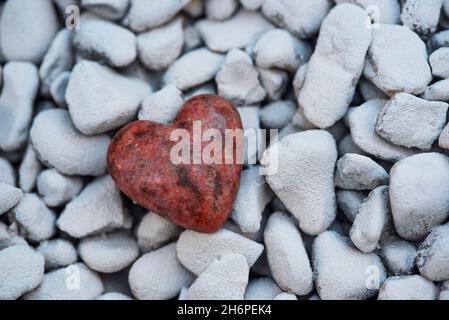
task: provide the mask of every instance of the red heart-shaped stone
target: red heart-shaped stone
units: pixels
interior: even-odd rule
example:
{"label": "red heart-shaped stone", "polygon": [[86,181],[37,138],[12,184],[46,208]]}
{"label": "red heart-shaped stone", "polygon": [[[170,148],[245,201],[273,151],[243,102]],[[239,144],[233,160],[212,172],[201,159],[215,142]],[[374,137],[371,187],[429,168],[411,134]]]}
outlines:
{"label": "red heart-shaped stone", "polygon": [[[214,232],[223,225],[231,212],[239,185],[242,166],[242,160],[241,135],[234,139],[232,149],[234,159],[233,163],[225,162],[225,129],[242,131],[242,125],[239,113],[233,105],[219,96],[206,94],[193,97],[184,104],[174,122],[168,125],[145,120],[135,121],[125,126],[115,135],[108,149],[108,164],[109,172],[121,191],[140,205],[183,227],[201,232]],[[202,134],[208,129],[217,129],[222,136],[222,161],[215,163],[195,162],[175,164],[170,156],[173,148],[179,141],[173,141],[170,137],[174,129],[183,129],[190,134],[190,160],[194,151],[194,123],[200,121]],[[214,139],[200,143],[201,151]]]}

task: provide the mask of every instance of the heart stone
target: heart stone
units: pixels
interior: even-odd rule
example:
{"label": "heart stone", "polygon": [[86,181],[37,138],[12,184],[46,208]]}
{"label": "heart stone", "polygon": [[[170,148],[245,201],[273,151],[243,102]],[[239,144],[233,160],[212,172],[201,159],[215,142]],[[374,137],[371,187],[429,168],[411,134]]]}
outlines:
{"label": "heart stone", "polygon": [[235,107],[223,98],[213,95],[205,94],[193,97],[184,104],[174,122],[168,125],[150,121],[135,121],[122,128],[113,139],[108,150],[108,166],[110,174],[120,189],[124,193],[138,204],[183,227],[197,231],[209,233],[217,230],[223,225],[231,212],[239,185],[243,159],[243,131],[240,117]]}

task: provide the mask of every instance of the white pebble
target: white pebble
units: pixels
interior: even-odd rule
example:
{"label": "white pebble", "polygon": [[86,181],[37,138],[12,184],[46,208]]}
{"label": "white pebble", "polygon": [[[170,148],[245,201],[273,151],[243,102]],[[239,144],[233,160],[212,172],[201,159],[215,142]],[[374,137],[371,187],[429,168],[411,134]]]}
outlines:
{"label": "white pebble", "polygon": [[216,81],[219,95],[237,105],[249,105],[261,102],[266,96],[266,92],[260,83],[258,71],[254,66],[252,61],[248,54],[238,49],[232,49],[227,55],[222,67],[218,72],[215,79]]}
{"label": "white pebble", "polygon": [[18,205],[13,210],[14,218],[25,232],[27,238],[33,241],[39,241],[46,240],[52,237],[56,231],[55,223],[56,217],[55,213],[47,207],[43,201],[34,193],[25,193]]}
{"label": "white pebble", "polygon": [[446,114],[449,106],[447,103],[434,101],[427,101],[407,93],[398,93],[392,97],[380,112],[376,127],[376,132],[385,139],[397,145],[404,146],[409,148],[414,147],[424,150],[430,150],[434,141],[438,138],[446,122]]}
{"label": "white pebble", "polygon": [[224,56],[220,54],[212,52],[205,48],[199,48],[185,54],[175,61],[167,70],[164,75],[163,80],[164,84],[174,84],[178,89],[183,90],[189,89],[202,84],[214,78],[224,60]]}
{"label": "white pebble", "polygon": [[436,30],[439,20],[443,2],[442,0],[407,0],[402,4],[402,9],[401,20],[403,24],[411,29],[421,36],[426,37],[430,36]]}
{"label": "white pebble", "polygon": [[197,275],[204,271],[211,262],[222,254],[237,253],[244,255],[248,262],[249,267],[252,267],[262,252],[264,246],[243,236],[225,229],[222,229],[214,233],[210,234],[199,233],[189,230],[184,231],[181,235],[177,243],[177,254],[178,258],[184,266],[192,272]]}
{"label": "white pebble", "polygon": [[44,258],[30,247],[23,245],[17,245],[6,248],[0,251],[0,300],[12,300],[18,298],[27,292],[37,287],[42,283],[44,276]]}
{"label": "white pebble", "polygon": [[23,195],[23,193],[21,189],[15,187],[0,181],[0,215],[1,215],[7,212],[19,203]]}
{"label": "white pebble", "polygon": [[449,280],[449,224],[447,224],[440,226],[434,228],[427,237],[420,245],[417,254],[417,265],[421,274],[432,281],[440,281]]}
{"label": "white pebble", "polygon": [[259,67],[268,69],[273,68],[281,69],[294,72],[303,64],[309,60],[312,50],[312,49],[308,43],[295,38],[288,32],[282,29],[275,29],[266,32],[256,42],[252,51],[255,62]]}
{"label": "white pebble", "polygon": [[[55,270],[45,274],[42,284],[37,288],[24,296],[24,300],[93,300],[102,293],[104,289],[102,281],[99,275],[89,269],[82,263],[77,263]],[[80,279],[78,284],[75,288],[73,282],[68,281],[68,276],[73,276],[77,275],[77,279]]]}
{"label": "white pebble", "polygon": [[336,193],[337,206],[343,213],[348,220],[352,222],[356,217],[360,205],[364,200],[366,198],[366,194],[362,192],[358,191],[344,190],[338,190]]}
{"label": "white pebble", "polygon": [[34,149],[31,144],[28,144],[22,161],[19,168],[19,185],[21,189],[25,192],[31,192],[34,188],[36,184],[37,178],[42,169],[42,165],[38,159]]}
{"label": "white pebble", "polygon": [[203,271],[193,283],[188,290],[185,297],[186,300],[243,300],[246,287],[248,283],[249,268],[245,256],[238,254],[224,254],[211,262],[207,268]]}
{"label": "white pebble", "polygon": [[[326,128],[331,126],[344,116],[352,99],[365,62],[365,58],[371,39],[371,31],[366,27],[367,13],[359,7],[351,4],[341,4],[332,9],[323,22],[315,50],[308,64],[305,79],[298,97],[298,103],[306,119],[319,128]],[[331,42],[333,47],[329,48]]]}
{"label": "white pebble", "polygon": [[45,269],[48,270],[54,269],[67,266],[76,262],[77,260],[77,252],[75,248],[72,243],[67,240],[63,239],[54,239],[41,242],[37,248],[37,251],[43,255],[45,260]]}
{"label": "white pebble", "polygon": [[369,49],[364,71],[364,76],[371,81],[380,89],[388,95],[392,95],[399,92],[405,92],[413,94],[419,94],[423,92],[432,79],[431,71],[428,62],[428,56],[424,42],[411,30],[404,26],[382,24],[379,28],[373,30],[373,36],[371,45]]}
{"label": "white pebble", "polygon": [[380,186],[370,192],[368,196],[361,204],[358,209],[358,213],[355,217],[353,224],[350,231],[350,238],[356,247],[363,252],[368,253],[373,251],[377,246],[382,234],[385,229],[390,217],[390,211],[388,193],[388,186]]}
{"label": "white pebble", "polygon": [[231,17],[238,7],[238,0],[206,0],[205,4],[206,14],[207,18],[213,20],[225,20]]}
{"label": "white pebble", "polygon": [[418,275],[412,275],[410,276],[397,276],[388,278],[382,286],[379,292],[378,300],[436,300],[438,297],[438,289],[430,280]]}
{"label": "white pebble", "polygon": [[296,104],[291,101],[287,100],[279,100],[268,104],[263,107],[259,112],[260,120],[264,127],[267,128],[280,129],[286,126],[292,119],[296,112]]}
{"label": "white pebble", "polygon": [[432,74],[436,77],[444,78],[445,79],[449,78],[449,48],[446,47],[438,49],[431,54],[429,58],[429,62],[432,70]]}
{"label": "white pebble", "polygon": [[250,280],[246,289],[244,297],[245,300],[272,300],[276,296],[283,292],[282,291],[273,280],[269,277],[263,277],[259,278],[255,278]]}
{"label": "white pebble", "polygon": [[350,108],[346,118],[350,128],[351,134],[355,144],[365,152],[383,160],[395,162],[414,154],[414,151],[408,149],[391,143],[379,136],[376,132],[376,126],[379,113],[380,113],[387,101],[378,99],[370,100],[358,107]]}
{"label": "white pebble", "polygon": [[136,241],[126,232],[114,232],[112,233],[84,238],[83,237],[78,246],[78,250],[81,258],[90,269],[103,273],[112,273],[120,271],[128,266],[137,258],[139,253]]}
{"label": "white pebble", "polygon": [[299,231],[294,220],[285,213],[275,212],[269,218],[264,233],[264,239],[266,247],[268,260],[273,277],[280,288],[287,292],[299,295],[305,295],[313,290],[313,276],[308,257]]}
{"label": "white pebble", "polygon": [[[380,258],[374,253],[367,254],[361,252],[352,246],[349,239],[331,231],[327,231],[320,234],[315,240],[313,246],[313,268],[316,276],[315,281],[316,288],[321,299],[326,300],[353,300],[366,299],[376,294],[378,290],[377,284],[381,285],[386,277],[386,272]],[[367,286],[367,277],[370,273],[378,276]]]}
{"label": "white pebble", "polygon": [[291,213],[298,218],[301,231],[311,235],[317,235],[326,229],[335,219],[336,211],[335,195],[333,179],[335,164],[337,157],[337,152],[334,139],[328,132],[320,130],[311,130],[288,135],[267,149],[262,157],[261,163],[267,174],[266,179],[271,188]]}
{"label": "white pebble", "polygon": [[40,112],[35,118],[30,133],[31,142],[36,152],[39,159],[48,166],[56,168],[59,172],[69,175],[100,175],[104,173],[106,169],[106,154],[110,139],[107,135],[86,136],[77,131],[73,125],[69,114],[66,110],[56,109],[51,109]]}
{"label": "white pebble", "polygon": [[96,14],[97,15],[106,19],[116,20],[120,19],[125,15],[129,5],[130,0],[81,0],[82,7]]}
{"label": "white pebble", "polygon": [[127,15],[124,20],[124,24],[136,32],[140,32],[160,26],[172,19],[178,12],[190,2],[190,0],[131,0],[131,5]]}
{"label": "white pebble", "polygon": [[137,111],[140,103],[152,90],[149,85],[140,80],[122,76],[111,69],[95,62],[87,61],[81,61],[73,68],[66,92],[66,97],[71,117],[76,128],[86,135],[92,135],[102,133],[119,127],[132,120],[136,117]]}
{"label": "white pebble", "polygon": [[128,228],[131,221],[123,204],[120,192],[110,176],[107,175],[94,180],[86,186],[80,194],[67,204],[57,221],[57,226],[63,231],[76,238],[80,238],[94,234],[111,231],[118,228]]}
{"label": "white pebble", "polygon": [[48,206],[52,207],[56,207],[66,203],[73,199],[81,190],[83,186],[82,179],[78,177],[72,176],[66,176],[60,173],[54,169],[47,169],[39,174],[37,181],[37,189],[39,193],[43,198],[43,200]]}
{"label": "white pebble", "polygon": [[39,76],[41,80],[41,92],[48,94],[51,85],[53,81],[59,74],[72,68],[74,63],[74,52],[72,46],[72,37],[73,33],[69,30],[63,29],[57,33],[45,55],[39,69]]}
{"label": "white pebble", "polygon": [[167,85],[167,86],[158,91],[151,94],[143,100],[138,115],[138,120],[149,120],[166,124],[172,122],[176,117],[179,111],[184,104],[184,100],[181,92],[175,86],[171,85]]}
{"label": "white pebble", "polygon": [[385,169],[370,158],[365,156],[351,153],[347,153],[338,160],[336,165],[335,178],[334,176],[335,185],[343,189],[356,190],[371,190],[381,185],[388,184],[389,176]]}
{"label": "white pebble", "polygon": [[416,241],[423,238],[430,232],[431,228],[444,222],[449,217],[449,200],[447,196],[449,193],[449,158],[439,153],[422,153],[405,159],[395,164],[390,171],[390,201],[395,227],[397,232],[403,239]]}
{"label": "white pebble", "polygon": [[58,23],[57,16],[52,3],[50,0],[18,0],[6,2],[3,8],[0,30],[0,40],[1,50],[6,59],[10,61],[27,61],[35,63],[39,63],[42,59],[58,29]]}
{"label": "white pebble", "polygon": [[327,0],[303,0],[299,1],[295,0],[265,0],[263,3],[262,11],[265,16],[277,25],[286,29],[299,38],[309,38],[317,33],[321,25],[322,21],[328,13],[331,7],[331,1]]}
{"label": "white pebble", "polygon": [[239,189],[234,204],[232,214],[232,218],[242,231],[246,233],[252,233],[256,232],[260,229],[262,217],[262,213],[272,197],[272,191],[266,183],[265,178],[260,172],[260,166],[252,166],[242,172]]}
{"label": "white pebble", "polygon": [[132,292],[135,297],[140,300],[155,300],[170,299],[176,297],[182,288],[190,285],[193,280],[192,274],[180,264],[176,256],[176,244],[172,243],[152,252],[144,254],[133,264],[129,272],[129,284]]}
{"label": "white pebble", "polygon": [[380,253],[386,266],[390,272],[394,275],[407,275],[412,274],[416,265],[416,260],[417,250],[416,245],[412,242],[405,241],[400,238],[396,236],[390,236],[385,240],[381,242],[381,251]]}
{"label": "white pebble", "polygon": [[28,137],[28,131],[32,117],[34,100],[35,100],[39,84],[37,68],[33,64],[26,62],[9,62],[4,67],[2,72],[3,82],[3,89],[0,98],[0,149],[7,151],[14,151],[19,149],[25,144]]}
{"label": "white pebble", "polygon": [[9,161],[1,157],[0,158],[0,182],[2,182],[8,184],[12,186],[16,185],[15,179],[16,181],[14,168],[12,166],[9,162]]}
{"label": "white pebble", "polygon": [[198,21],[195,25],[208,48],[213,51],[220,52],[226,52],[234,48],[245,48],[256,36],[273,28],[273,27],[260,13],[243,9],[242,9],[231,18],[225,21],[203,20]]}
{"label": "white pebble", "polygon": [[449,102],[449,79],[445,79],[436,82],[431,85],[427,87],[422,95],[422,99],[423,98],[430,101],[440,101]]}
{"label": "white pebble", "polygon": [[172,222],[163,218],[156,214],[152,212],[148,212],[142,219],[137,229],[137,234],[138,244],[141,251],[146,252],[153,251],[174,240],[179,236],[181,232],[181,228]]}
{"label": "white pebble", "polygon": [[137,49],[140,61],[150,70],[161,70],[170,66],[181,53],[184,42],[184,37],[182,25],[182,19],[176,19],[168,24],[141,34],[137,35]]}

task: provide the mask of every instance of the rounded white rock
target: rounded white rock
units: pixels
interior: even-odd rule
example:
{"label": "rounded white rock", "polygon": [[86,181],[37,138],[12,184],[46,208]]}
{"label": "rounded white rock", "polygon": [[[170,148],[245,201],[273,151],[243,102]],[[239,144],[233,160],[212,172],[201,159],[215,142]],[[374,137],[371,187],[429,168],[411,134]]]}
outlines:
{"label": "rounded white rock", "polygon": [[27,292],[32,290],[40,285],[44,278],[44,259],[42,255],[26,245],[14,245],[0,251],[0,300],[8,300],[17,299]]}
{"label": "rounded white rock", "polygon": [[313,50],[307,42],[296,39],[288,32],[282,29],[275,29],[266,32],[259,38],[252,49],[252,53],[255,62],[259,67],[267,69],[274,68],[286,70],[294,73],[300,66],[308,61]]}
{"label": "rounded white rock", "polygon": [[184,42],[184,37],[182,23],[182,19],[175,19],[175,20],[161,27],[142,33],[137,36],[137,49],[140,61],[150,70],[161,70],[170,66],[181,53]]}
{"label": "rounded white rock", "polygon": [[41,253],[44,257],[45,261],[45,266],[46,270],[49,270],[67,266],[76,262],[77,260],[77,252],[73,244],[67,240],[63,239],[54,239],[41,242],[37,248],[37,251]]}
{"label": "rounded white rock", "polygon": [[27,239],[34,241],[42,241],[50,238],[56,233],[56,225],[55,227],[56,216],[54,212],[48,208],[42,200],[34,193],[25,193],[18,205],[13,210],[14,218],[25,232]]}
{"label": "rounded white rock", "polygon": [[183,287],[189,286],[193,280],[193,275],[181,265],[176,256],[176,244],[172,243],[154,251],[145,254],[138,259],[132,266],[129,272],[129,284],[132,292],[135,297],[140,300],[155,300],[170,299],[176,297]]}
{"label": "rounded white rock", "polygon": [[417,250],[416,245],[412,242],[406,241],[396,236],[391,236],[381,242],[381,251],[380,253],[385,264],[389,271],[394,275],[407,275],[412,274],[416,265],[416,260]]}
{"label": "rounded white rock", "polygon": [[277,212],[270,216],[264,231],[264,240],[266,248],[268,260],[273,277],[281,289],[287,292],[299,295],[305,295],[313,290],[313,275],[309,260],[299,231],[294,220],[285,213]]}
{"label": "rounded white rock", "polygon": [[19,203],[22,198],[23,194],[22,190],[18,188],[16,188],[8,184],[4,183],[0,181],[0,215],[1,215],[7,212]]}
{"label": "rounded white rock", "polygon": [[119,127],[131,121],[136,117],[139,105],[147,95],[153,91],[150,85],[141,80],[124,76],[107,67],[95,62],[83,60],[75,65],[71,73],[66,92],[66,99],[71,117],[76,128],[86,135],[93,135],[105,132]]}
{"label": "rounded white rock", "polygon": [[404,239],[414,241],[422,239],[430,232],[431,228],[444,222],[449,217],[449,200],[447,196],[449,193],[449,158],[439,153],[422,153],[405,159],[400,161],[393,166],[390,172],[390,202],[395,228],[398,234]]}
{"label": "rounded white rock", "polygon": [[39,83],[38,72],[36,66],[28,62],[8,62],[2,70],[3,84],[2,92],[0,98],[0,150],[9,151],[15,151],[21,148],[26,142],[28,138],[28,131],[32,119],[33,109],[33,105],[37,94]]}
{"label": "rounded white rock", "polygon": [[136,241],[126,232],[119,232],[121,231],[101,235],[83,238],[78,245],[78,249],[81,259],[93,270],[103,273],[112,273],[117,272],[125,268],[133,262],[138,257],[139,251]]}
{"label": "rounded white rock", "polygon": [[347,153],[340,158],[337,162],[334,180],[336,186],[344,189],[355,190],[371,190],[379,186],[388,184],[389,176],[385,169],[370,158],[365,156],[351,153]]}
{"label": "rounded white rock", "polygon": [[427,237],[420,245],[417,254],[417,265],[421,274],[432,281],[440,281],[449,280],[449,222],[444,225],[440,226],[434,228]]}
{"label": "rounded white rock", "polygon": [[368,196],[361,204],[358,209],[358,213],[355,217],[353,224],[350,230],[350,238],[356,247],[363,252],[368,253],[373,251],[377,246],[382,234],[385,229],[390,218],[390,210],[388,194],[388,186],[380,186],[370,192]]}
{"label": "rounded white rock", "polygon": [[378,300],[437,300],[439,292],[437,286],[427,279],[419,275],[412,275],[410,276],[397,276],[388,278],[381,287],[379,293]]}
{"label": "rounded white rock", "polygon": [[56,168],[59,172],[69,175],[102,175],[106,170],[106,154],[110,139],[107,135],[86,136],[77,131],[73,125],[69,114],[66,110],[56,109],[50,109],[41,112],[35,117],[30,132],[31,143],[36,152],[39,159],[48,166]]}
{"label": "rounded white rock", "polygon": [[39,193],[43,198],[43,200],[49,207],[57,207],[70,201],[77,196],[83,187],[83,183],[81,177],[71,176],[67,176],[60,173],[55,169],[47,169],[40,173],[37,179],[37,189]]}
{"label": "rounded white rock", "polygon": [[[321,299],[326,300],[343,300],[348,299],[352,300],[365,299],[375,295],[386,277],[386,272],[380,258],[374,253],[366,254],[353,247],[349,239],[331,231],[327,231],[320,234],[315,240],[313,246],[313,267],[315,276],[315,285]],[[371,281],[367,283],[367,274],[373,275]]]}
{"label": "rounded white rock", "polygon": [[371,45],[369,49],[364,71],[364,76],[371,81],[380,89],[388,95],[392,95],[399,92],[405,92],[413,94],[421,94],[432,79],[432,75],[428,61],[428,56],[424,42],[412,31],[408,28],[404,26],[381,24],[378,28],[373,30],[373,36]]}
{"label": "rounded white rock", "polygon": [[178,89],[183,90],[189,89],[207,82],[213,78],[220,68],[222,63],[224,60],[224,56],[220,54],[211,51],[206,48],[199,48],[186,53],[176,60],[166,71],[163,77],[163,81],[164,85],[171,84],[175,85]]}
{"label": "rounded white rock", "polygon": [[28,61],[38,64],[42,59],[58,29],[58,19],[51,0],[17,0],[6,2],[3,8],[0,30],[0,37],[1,51],[8,61]]}
{"label": "rounded white rock", "polygon": [[333,221],[336,215],[336,205],[333,178],[337,153],[335,141],[328,132],[320,130],[309,130],[300,133],[290,134],[271,146],[264,152],[261,162],[266,174],[266,179],[271,188],[286,207],[299,221],[300,228],[304,232],[311,235],[321,234]]}

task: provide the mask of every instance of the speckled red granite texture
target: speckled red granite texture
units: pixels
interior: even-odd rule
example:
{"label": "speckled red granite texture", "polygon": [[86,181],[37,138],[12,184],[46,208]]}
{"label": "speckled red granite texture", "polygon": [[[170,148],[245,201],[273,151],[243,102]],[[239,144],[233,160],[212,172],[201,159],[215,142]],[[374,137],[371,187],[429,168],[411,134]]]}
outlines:
{"label": "speckled red granite texture", "polygon": [[[239,113],[233,105],[226,100],[218,96],[206,94],[196,96],[186,102],[173,123],[168,125],[143,120],[130,123],[121,129],[112,140],[108,150],[108,164],[109,172],[121,191],[140,205],[183,227],[201,232],[210,233],[215,231],[223,225],[231,212],[239,185],[242,165],[238,163],[228,164],[194,164],[173,164],[170,158],[171,148],[178,142],[170,140],[170,133],[177,128],[184,128],[192,135],[193,121],[200,120],[202,125],[202,132],[209,128],[218,129],[222,134],[224,144],[224,129],[243,129]],[[241,156],[242,149],[236,148],[234,143],[234,155]],[[202,148],[209,143],[203,141]]]}

